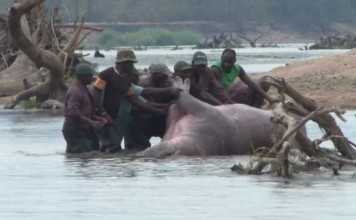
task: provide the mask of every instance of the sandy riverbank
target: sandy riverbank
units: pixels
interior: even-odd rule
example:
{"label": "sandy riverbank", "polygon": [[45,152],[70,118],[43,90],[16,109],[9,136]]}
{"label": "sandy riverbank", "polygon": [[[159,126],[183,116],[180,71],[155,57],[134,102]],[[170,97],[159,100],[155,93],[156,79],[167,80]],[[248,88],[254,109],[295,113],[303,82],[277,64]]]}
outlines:
{"label": "sandy riverbank", "polygon": [[293,86],[305,95],[312,98],[323,105],[328,106],[340,106],[346,108],[356,108],[356,50],[353,50],[344,54],[305,61],[288,64],[284,67],[277,68],[268,73],[274,76],[283,77]]}

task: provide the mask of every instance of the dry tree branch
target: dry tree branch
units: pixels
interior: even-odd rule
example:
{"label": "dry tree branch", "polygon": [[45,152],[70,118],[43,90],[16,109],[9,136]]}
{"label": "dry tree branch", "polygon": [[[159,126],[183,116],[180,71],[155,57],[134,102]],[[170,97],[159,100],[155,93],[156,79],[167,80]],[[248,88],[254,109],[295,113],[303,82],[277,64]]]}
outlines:
{"label": "dry tree branch", "polygon": [[[283,78],[276,78],[270,76],[266,77],[266,82],[271,84],[294,100],[297,103],[305,110],[305,112],[300,108],[297,110],[301,110],[299,113],[304,113],[304,116],[308,114],[308,112],[315,111],[319,107],[317,103],[313,100],[309,98],[304,96],[287,83]],[[337,124],[334,118],[330,114],[326,113],[322,114],[312,120],[318,124],[318,125],[328,133],[332,135],[340,136],[344,136],[342,131]],[[346,141],[342,139],[333,138],[332,141],[335,146],[340,152],[341,154],[349,159],[356,159],[356,150]],[[342,116],[340,115],[344,113],[341,109],[335,108],[335,112],[337,116]],[[341,120],[344,120],[344,118],[340,117]]]}
{"label": "dry tree branch", "polygon": [[[268,152],[260,153],[250,161],[249,165],[245,169],[242,165],[238,166],[240,172],[250,174],[261,174],[266,166],[270,164],[272,168],[272,172],[277,172],[280,176],[287,177],[291,177],[290,168],[293,167],[295,168],[304,164],[297,161],[288,160],[290,149],[296,149],[308,158],[305,164],[307,168],[309,161],[319,165],[314,168],[321,166],[334,170],[334,174],[338,174],[340,164],[348,164],[352,165],[356,164],[356,160],[351,160],[347,157],[355,156],[348,150],[353,148],[349,145],[356,146],[343,135],[341,130],[337,125],[330,113],[334,113],[343,120],[342,114],[345,112],[337,107],[326,108],[318,106],[314,101],[303,96],[299,93],[282,79],[278,79],[269,77],[270,85],[276,87],[283,101],[273,106],[273,121],[276,127],[285,128],[282,134],[276,128],[273,134],[277,139],[274,144]],[[320,140],[312,141],[305,135],[303,129],[307,122],[312,120],[317,123],[322,128],[326,130],[327,136]],[[320,143],[327,140],[332,140],[336,148],[340,152],[342,156],[326,151],[319,146]],[[287,97],[293,101],[286,101]]]}

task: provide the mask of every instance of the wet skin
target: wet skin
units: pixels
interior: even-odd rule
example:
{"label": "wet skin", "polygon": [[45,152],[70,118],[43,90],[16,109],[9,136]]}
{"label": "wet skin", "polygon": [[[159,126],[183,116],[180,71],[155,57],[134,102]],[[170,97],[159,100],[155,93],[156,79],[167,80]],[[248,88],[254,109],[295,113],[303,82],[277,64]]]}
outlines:
{"label": "wet skin", "polygon": [[254,108],[241,104],[227,105],[215,107],[202,102],[195,98],[187,94],[182,94],[177,103],[170,110],[168,121],[168,128],[164,137],[161,143],[150,148],[140,154],[142,156],[160,158],[175,155],[198,156],[229,155],[238,155],[251,153],[252,149],[256,149],[263,146],[271,146],[271,140],[270,133],[272,133],[271,112]]}

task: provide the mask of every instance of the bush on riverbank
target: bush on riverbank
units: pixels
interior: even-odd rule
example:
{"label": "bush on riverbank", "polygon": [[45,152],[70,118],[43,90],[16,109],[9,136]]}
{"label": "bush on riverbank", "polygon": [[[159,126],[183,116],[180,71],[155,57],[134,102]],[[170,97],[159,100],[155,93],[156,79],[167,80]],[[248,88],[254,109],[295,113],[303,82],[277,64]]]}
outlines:
{"label": "bush on riverbank", "polygon": [[101,47],[108,48],[123,46],[156,46],[179,45],[194,45],[198,43],[201,38],[202,40],[202,35],[196,32],[190,31],[172,31],[164,29],[158,28],[144,29],[134,32],[121,33],[116,31],[111,30],[107,30],[100,34],[97,39],[95,44]]}

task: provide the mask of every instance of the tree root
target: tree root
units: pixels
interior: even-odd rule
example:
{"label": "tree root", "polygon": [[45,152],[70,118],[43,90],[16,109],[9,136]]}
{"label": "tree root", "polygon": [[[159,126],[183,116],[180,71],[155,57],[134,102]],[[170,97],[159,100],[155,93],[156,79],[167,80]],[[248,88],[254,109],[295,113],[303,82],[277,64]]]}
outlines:
{"label": "tree root", "polygon": [[[35,65],[38,69],[42,68],[46,68],[49,72],[47,81],[28,89],[17,94],[11,102],[4,107],[11,109],[15,107],[21,101],[35,96],[39,102],[43,102],[49,99],[57,100],[63,103],[67,87],[65,77],[68,70],[72,68],[67,66],[73,58],[75,50],[79,47],[83,40],[88,36],[90,32],[82,34],[84,23],[84,18],[70,37],[66,45],[61,45],[57,35],[54,22],[54,17],[47,18],[42,7],[45,0],[24,0],[15,4],[9,9],[8,24],[8,28],[14,43]],[[26,30],[21,23],[25,15],[35,15],[36,19],[30,22],[37,24],[30,30]],[[27,31],[31,33],[28,34],[24,33]]]}

